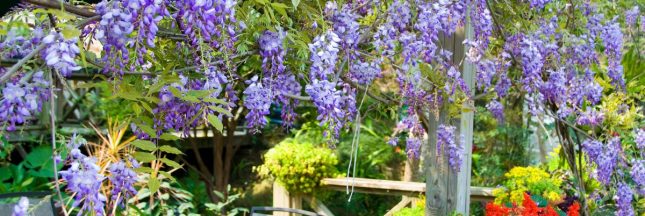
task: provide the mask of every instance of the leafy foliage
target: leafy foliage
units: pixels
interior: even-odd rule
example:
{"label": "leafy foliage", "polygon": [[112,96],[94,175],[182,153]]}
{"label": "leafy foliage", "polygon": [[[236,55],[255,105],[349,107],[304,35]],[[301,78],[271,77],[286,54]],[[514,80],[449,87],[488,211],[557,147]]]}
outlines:
{"label": "leafy foliage", "polygon": [[261,175],[272,176],[290,192],[311,194],[320,183],[320,180],[327,177],[334,177],[339,174],[335,166],[338,162],[337,156],[331,150],[319,147],[309,142],[302,143],[291,139],[286,139],[267,152],[264,157],[265,161],[263,165],[257,168]]}

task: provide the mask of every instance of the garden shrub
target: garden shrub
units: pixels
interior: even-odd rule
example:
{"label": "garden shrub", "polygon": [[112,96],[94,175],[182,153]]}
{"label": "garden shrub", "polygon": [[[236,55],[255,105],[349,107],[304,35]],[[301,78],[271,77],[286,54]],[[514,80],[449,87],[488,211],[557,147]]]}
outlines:
{"label": "garden shrub", "polygon": [[496,198],[495,203],[499,204],[509,202],[516,203],[520,203],[524,201],[524,194],[528,192],[533,195],[540,195],[549,201],[554,202],[562,200],[563,196],[563,191],[560,187],[562,183],[561,179],[554,178],[547,172],[539,168],[528,166],[530,167],[515,167],[505,174],[507,180],[504,184],[504,187],[500,187],[492,191]]}
{"label": "garden shrub", "polygon": [[337,176],[339,173],[335,166],[338,162],[337,156],[329,148],[318,147],[313,144],[308,142],[302,143],[297,142],[293,139],[286,139],[267,152],[264,156],[265,162],[258,169],[261,176],[271,176],[289,191],[297,193],[311,193],[315,187],[320,186],[320,181],[324,178]]}

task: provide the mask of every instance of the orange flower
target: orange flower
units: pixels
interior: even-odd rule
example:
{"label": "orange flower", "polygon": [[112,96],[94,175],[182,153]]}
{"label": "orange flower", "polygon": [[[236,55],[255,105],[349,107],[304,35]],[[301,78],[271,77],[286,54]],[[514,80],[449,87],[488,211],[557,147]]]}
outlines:
{"label": "orange flower", "polygon": [[509,215],[510,211],[510,209],[500,205],[496,205],[493,203],[488,203],[486,206],[486,216],[505,216]]}
{"label": "orange flower", "polygon": [[551,206],[547,206],[546,211],[544,215],[545,216],[559,216],[559,215]]}
{"label": "orange flower", "polygon": [[522,204],[523,208],[521,212],[521,215],[524,216],[538,216],[540,210],[537,205],[526,192],[524,195],[524,199]]}
{"label": "orange flower", "polygon": [[576,200],[569,208],[567,212],[567,216],[579,216],[580,205]]}

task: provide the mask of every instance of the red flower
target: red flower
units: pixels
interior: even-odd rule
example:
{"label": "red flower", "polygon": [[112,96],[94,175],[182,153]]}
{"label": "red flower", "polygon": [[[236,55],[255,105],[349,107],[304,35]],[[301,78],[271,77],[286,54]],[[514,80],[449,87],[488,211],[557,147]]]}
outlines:
{"label": "red flower", "polygon": [[567,216],[579,216],[580,205],[576,200],[569,208],[567,212]]}
{"label": "red flower", "polygon": [[542,215],[546,216],[559,216],[559,215],[551,206],[547,206],[545,214]]}
{"label": "red flower", "polygon": [[510,211],[510,209],[502,206],[496,205],[493,203],[488,203],[486,206],[486,211],[485,215],[488,216],[505,216],[509,215]]}
{"label": "red flower", "polygon": [[524,200],[522,204],[523,208],[521,212],[521,215],[524,216],[538,216],[540,210],[537,205],[526,192],[524,195]]}

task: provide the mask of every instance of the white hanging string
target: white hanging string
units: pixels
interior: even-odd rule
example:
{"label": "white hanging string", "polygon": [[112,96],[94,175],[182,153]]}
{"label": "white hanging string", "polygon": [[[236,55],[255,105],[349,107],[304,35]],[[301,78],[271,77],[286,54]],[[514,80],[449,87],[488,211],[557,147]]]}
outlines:
{"label": "white hanging string", "polygon": [[[350,202],[354,192],[356,173],[356,165],[358,157],[358,151],[360,138],[361,122],[361,116],[360,109],[362,108],[366,95],[368,88],[369,90],[369,85],[365,87],[364,93],[358,108],[357,107],[357,112],[355,120],[355,127],[351,145],[350,158],[348,165],[347,173],[346,178],[347,182],[346,187],[346,194],[349,194],[348,202]],[[350,169],[351,171],[351,183],[350,181]],[[351,191],[349,186],[351,184]]]}

